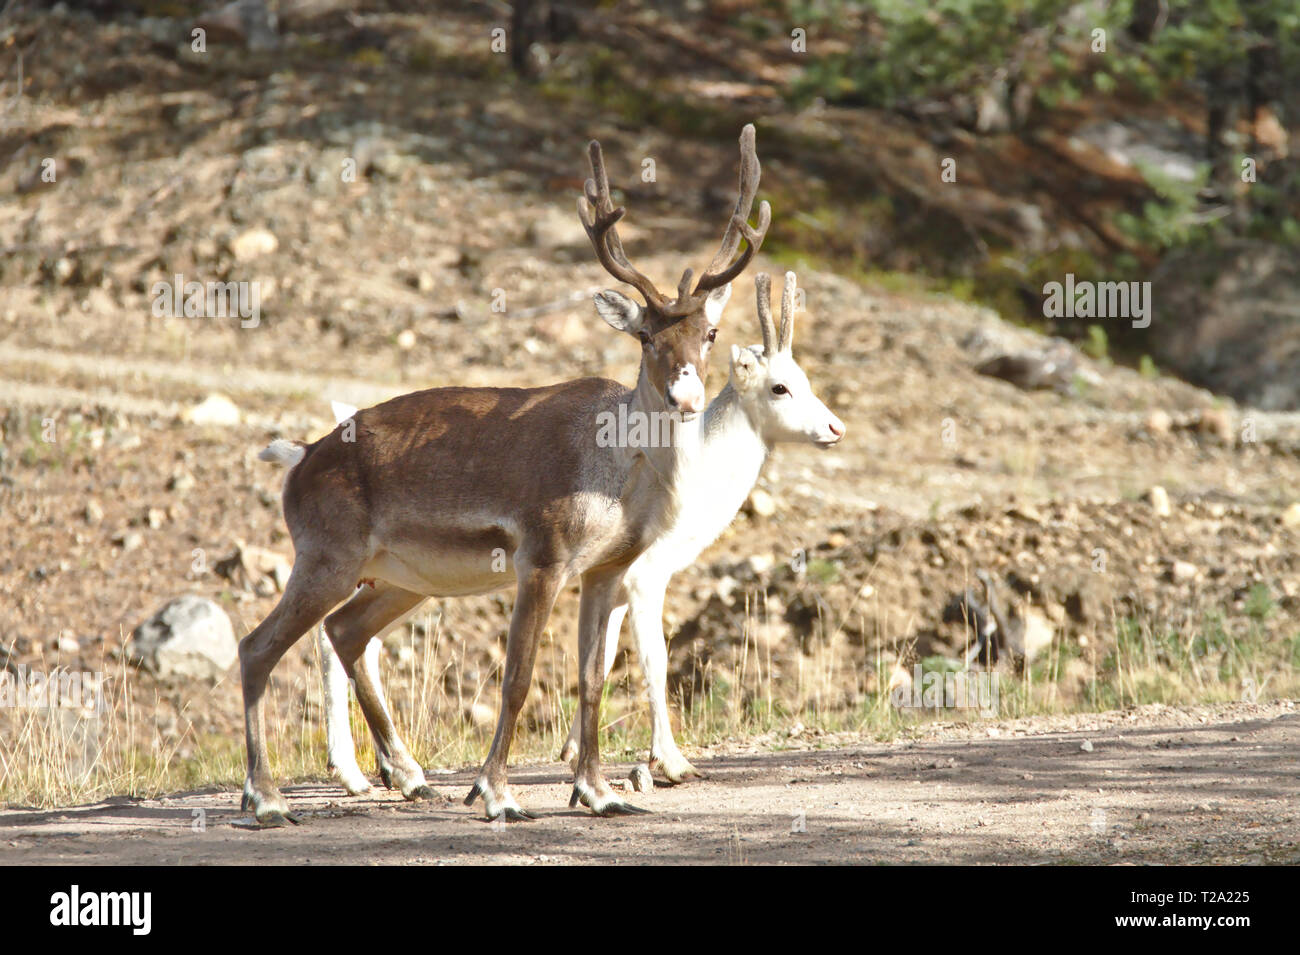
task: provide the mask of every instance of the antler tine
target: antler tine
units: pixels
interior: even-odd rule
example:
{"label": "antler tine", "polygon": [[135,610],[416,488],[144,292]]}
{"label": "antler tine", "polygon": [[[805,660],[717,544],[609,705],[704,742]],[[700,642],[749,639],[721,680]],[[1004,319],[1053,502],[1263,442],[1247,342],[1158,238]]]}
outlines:
{"label": "antler tine", "polygon": [[631,285],[646,299],[647,305],[662,310],[665,305],[665,298],[655,287],[651,280],[631,265],[624,251],[615,227],[626,211],[623,207],[613,207],[601,146],[594,139],[589,146],[589,157],[593,176],[584,183],[585,198],[578,199],[579,216],[603,267],[619,281]]}
{"label": "antler tine", "polygon": [[796,274],[792,271],[786,271],[784,278],[784,285],[781,306],[781,316],[778,343],[778,350],[788,352],[792,346],[794,311],[794,300],[796,285]]}
{"label": "antler tine", "polygon": [[677,297],[677,301],[685,301],[689,296],[691,283],[693,275],[693,270],[687,267],[684,271],[678,286]]}
{"label": "antler tine", "polygon": [[[754,126],[748,123],[741,132],[740,143],[741,157],[738,196],[735,208],[719,250],[697,286],[696,293],[707,292],[725,285],[741,274],[761,246],[770,223],[770,205],[765,201],[760,203],[758,228],[749,227],[748,221],[761,176],[761,166],[756,155]],[[742,237],[747,241],[747,248],[740,258],[732,262]]]}
{"label": "antler tine", "polygon": [[763,340],[764,353],[769,359],[774,353],[774,343],[777,338],[771,311],[771,287],[770,274],[763,272],[755,274],[754,280],[756,295],[758,316]]}
{"label": "antler tine", "polygon": [[747,224],[761,171],[756,155],[755,142],[755,130],[752,124],[747,124],[742,131],[740,142],[741,152],[738,195],[732,218],[724,235],[722,244],[705,274],[723,269],[730,263],[739,246],[740,233],[735,221],[738,217],[742,222]]}

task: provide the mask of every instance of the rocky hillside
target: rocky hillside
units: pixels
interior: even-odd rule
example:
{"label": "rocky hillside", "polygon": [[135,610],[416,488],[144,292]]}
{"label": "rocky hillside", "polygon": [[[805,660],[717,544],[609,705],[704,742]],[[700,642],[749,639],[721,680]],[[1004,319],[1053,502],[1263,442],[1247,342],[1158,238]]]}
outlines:
{"label": "rocky hillside", "polygon": [[[588,138],[598,137],[630,211],[622,234],[637,264],[662,282],[713,255],[735,179],[734,137],[692,139],[510,81],[482,46],[486,18],[451,14],[434,28],[413,14],[350,18],[338,11],[302,27],[274,58],[218,45],[201,58],[176,42],[177,21],[63,17],[59,43],[36,43],[26,60],[31,83],[0,131],[0,372],[0,526],[9,545],[0,557],[0,643],[9,665],[55,659],[80,669],[115,669],[132,629],[173,596],[190,592],[217,599],[242,637],[275,603],[278,565],[292,558],[279,512],[280,471],[255,457],[272,437],[312,438],[332,427],[331,400],[363,405],[411,388],[450,384],[537,384],[591,373],[631,381],[637,350],[593,316],[589,293],[607,284],[573,212]],[[765,700],[777,714],[854,718],[915,660],[943,666],[965,654],[971,634],[948,609],[987,570],[1015,614],[1045,636],[1035,662],[1036,700],[1124,702],[1168,693],[1220,697],[1293,688],[1297,661],[1300,422],[1162,377],[1114,366],[1010,324],[991,311],[894,282],[855,281],[805,261],[789,233],[758,264],[769,272],[795,267],[808,302],[795,331],[796,356],[849,431],[833,451],[783,447],[772,458],[746,511],[670,592],[667,617],[675,691],[686,701],[715,697],[739,709]],[[443,718],[491,721],[510,594],[439,602],[387,639],[392,674],[432,673]],[[124,685],[162,751],[190,754],[203,733],[235,738],[241,721],[236,676],[179,684],[134,670]],[[549,727],[573,701],[576,598],[566,594],[541,657],[530,721]],[[184,280],[259,283],[257,321],[166,314],[157,287]],[[731,126],[757,118],[759,151],[778,143],[763,178],[778,228],[800,218],[789,122],[731,103]],[[305,640],[279,672],[281,713],[318,721],[312,650]],[[758,338],[751,273],[738,281],[719,341],[744,344]],[[1049,354],[1066,369],[1030,389],[978,369],[1033,367]],[[635,664],[622,659],[612,708],[636,710]],[[371,28],[385,37],[376,58],[356,37]],[[323,66],[322,50],[349,50],[338,69]],[[407,716],[429,698],[397,691]],[[644,157],[656,159],[657,181],[638,181]],[[56,181],[39,177],[45,157],[56,159]],[[709,383],[716,391],[727,371],[718,361]]]}

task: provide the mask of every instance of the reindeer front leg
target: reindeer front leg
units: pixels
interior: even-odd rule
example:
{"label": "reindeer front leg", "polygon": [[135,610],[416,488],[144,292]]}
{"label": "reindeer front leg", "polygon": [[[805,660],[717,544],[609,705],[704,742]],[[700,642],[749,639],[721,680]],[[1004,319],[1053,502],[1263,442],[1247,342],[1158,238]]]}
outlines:
{"label": "reindeer front leg", "polygon": [[[617,653],[620,631],[628,609],[627,603],[619,603],[611,612],[606,629],[606,640],[604,652],[604,676],[607,680]],[[560,754],[560,761],[569,763],[576,772],[581,733],[580,713],[575,713],[568,736]]]}
{"label": "reindeer front leg", "polygon": [[483,795],[487,819],[492,820],[502,817],[512,821],[536,819],[533,814],[519,807],[507,785],[507,760],[518,717],[526,700],[531,681],[538,644],[559,592],[567,581],[567,573],[559,566],[533,567],[517,559],[518,590],[508,638],[502,689],[502,705],[491,749],[478,777],[464,801],[471,806],[478,796]]}
{"label": "reindeer front leg", "polygon": [[670,783],[677,784],[692,776],[704,777],[681,753],[674,739],[666,698],[668,658],[666,639],[663,630],[663,606],[668,580],[644,572],[629,588],[630,607],[629,620],[631,632],[647,687],[647,696],[652,712],[652,732],[649,768],[662,774]]}
{"label": "reindeer front leg", "polygon": [[579,704],[580,742],[571,807],[580,801],[599,816],[648,812],[625,802],[615,793],[601,773],[599,762],[599,710],[604,685],[606,641],[611,613],[622,585],[623,570],[590,572],[583,576],[579,626]]}

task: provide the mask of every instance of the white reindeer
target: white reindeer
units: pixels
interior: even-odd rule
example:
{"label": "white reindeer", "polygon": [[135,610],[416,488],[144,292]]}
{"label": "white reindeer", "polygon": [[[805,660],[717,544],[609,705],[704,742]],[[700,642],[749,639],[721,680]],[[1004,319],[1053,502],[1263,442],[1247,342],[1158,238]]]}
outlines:
{"label": "white reindeer", "polygon": [[[664,597],[671,576],[693,563],[730,523],[750,492],[773,445],[780,443],[805,443],[827,448],[837,443],[846,431],[842,422],[814,394],[806,376],[791,354],[796,274],[786,272],[779,331],[774,325],[770,308],[770,278],[760,273],[754,277],[763,346],[732,347],[730,380],[704,411],[696,445],[684,457],[676,477],[680,505],[673,519],[630,566],[607,627],[604,663],[606,677],[612,665],[623,619],[629,619],[653,712],[650,766],[673,784],[700,773],[680,752],[673,736],[666,700],[667,650],[662,623]],[[325,688],[329,764],[350,794],[364,793],[370,785],[357,764],[348,716],[348,679],[322,628],[319,638]],[[378,685],[378,637],[367,646],[362,662],[374,684]],[[581,727],[575,719],[560,758],[572,761],[578,754]]]}

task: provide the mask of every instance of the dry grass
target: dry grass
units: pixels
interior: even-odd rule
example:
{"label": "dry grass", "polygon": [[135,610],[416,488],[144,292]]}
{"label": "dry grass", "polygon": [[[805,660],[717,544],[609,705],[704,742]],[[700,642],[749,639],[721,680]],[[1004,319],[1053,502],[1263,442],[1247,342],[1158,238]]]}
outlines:
{"label": "dry grass", "polygon": [[[1114,646],[1088,659],[1073,641],[1059,639],[1021,675],[999,674],[1000,718],[1102,710],[1152,702],[1182,704],[1300,697],[1300,637],[1285,639],[1268,632],[1266,606],[1231,635],[1213,612],[1178,630],[1147,621],[1116,619]],[[120,661],[107,668],[109,693],[97,715],[53,707],[0,709],[0,803],[48,807],[88,801],[112,795],[150,795],[211,785],[237,787],[245,773],[243,739],[235,734],[170,734],[155,724],[128,690],[137,676]],[[679,742],[688,749],[802,726],[829,732],[852,730],[877,739],[891,738],[928,719],[981,719],[973,710],[898,710],[889,699],[892,658],[878,652],[872,666],[861,667],[838,632],[822,633],[789,673],[773,661],[773,643],[762,640],[765,608],[750,611],[731,666],[708,663],[699,683],[708,689],[680,708]],[[383,667],[394,718],[417,759],[428,768],[475,766],[488,750],[493,726],[465,717],[475,702],[495,714],[500,667],[484,675],[473,689],[464,683],[465,648],[449,641],[433,615],[427,615],[422,640],[404,627],[390,642]],[[281,779],[322,778],[326,769],[321,709],[272,686],[268,713],[296,712],[297,719],[267,719],[275,775]],[[606,692],[603,752],[610,761],[644,757],[651,729],[639,674],[630,668]],[[575,697],[554,686],[535,689],[512,751],[517,762],[554,760],[575,710]],[[351,718],[362,767],[374,764],[369,735],[354,705]],[[576,673],[576,664],[557,643],[549,643],[554,673]]]}

